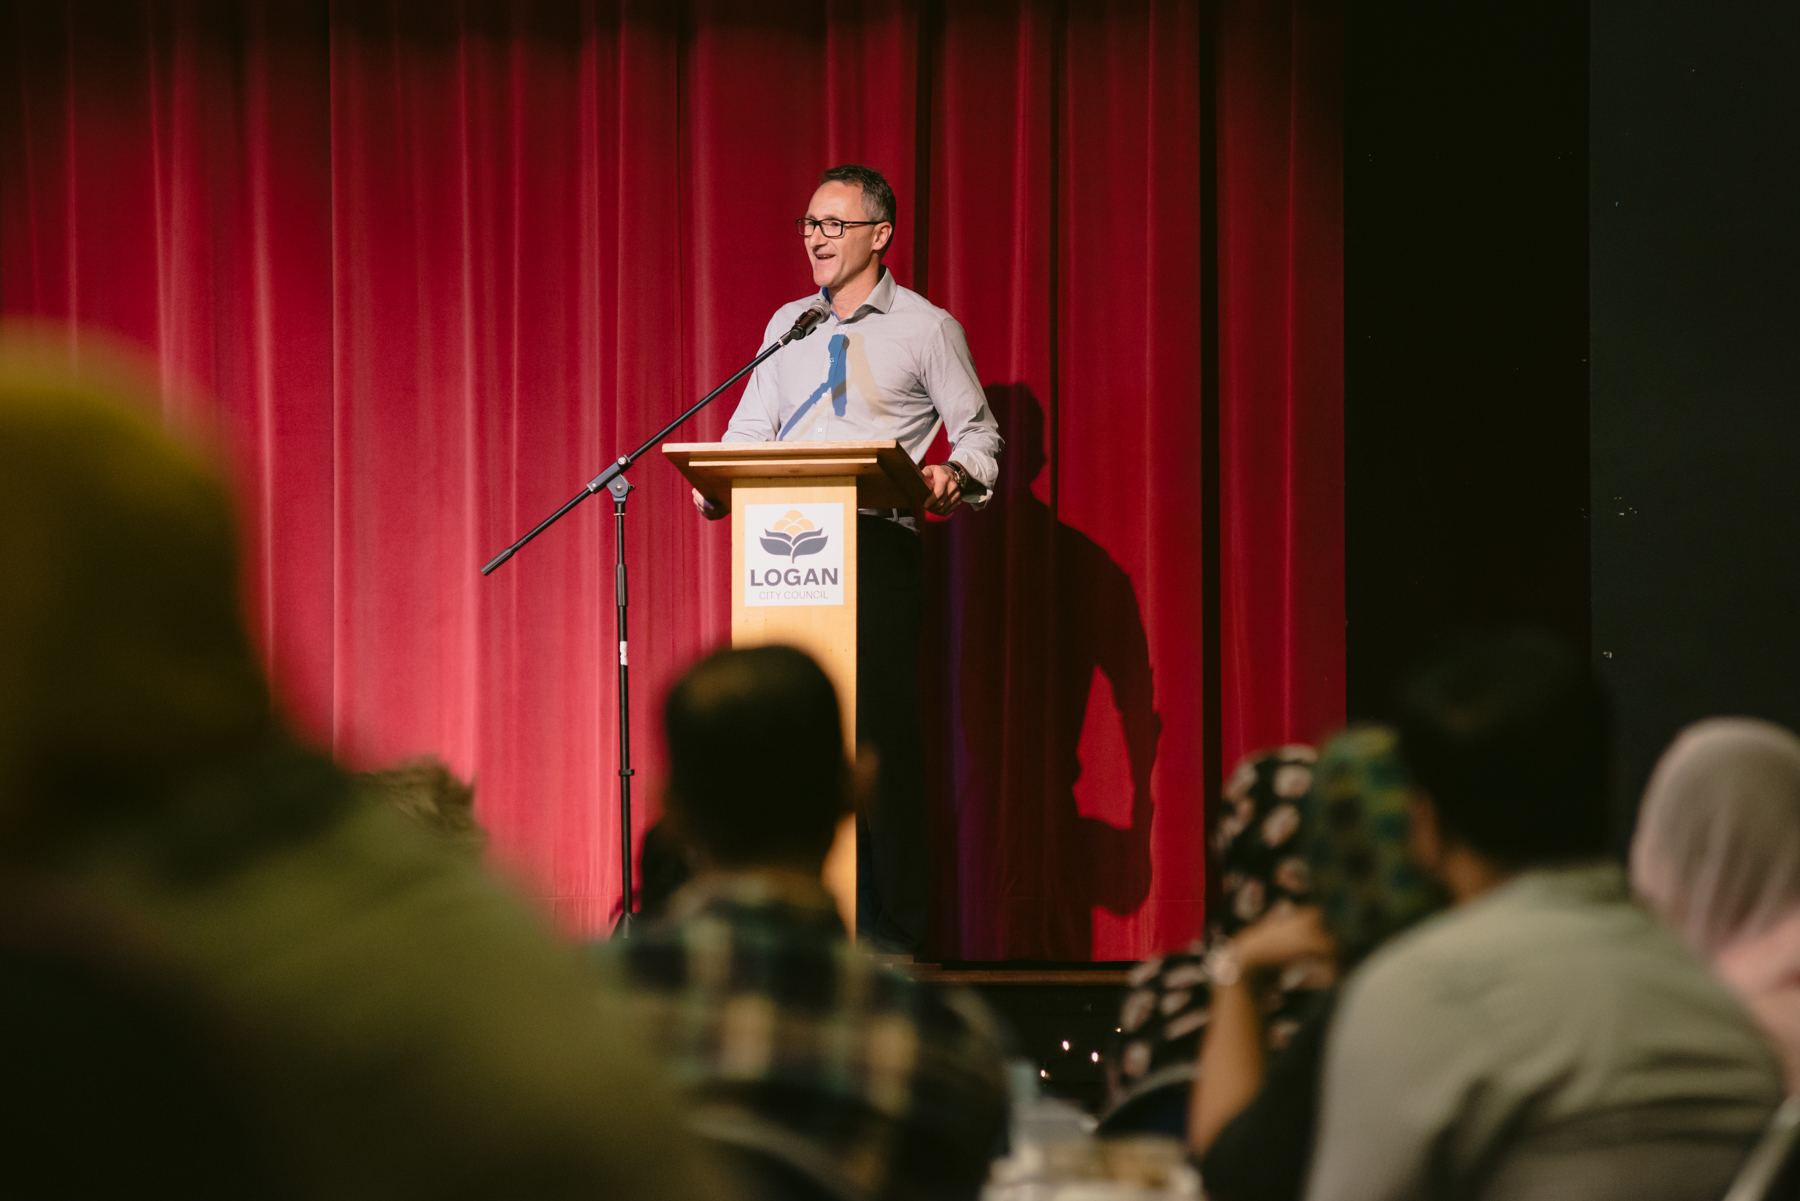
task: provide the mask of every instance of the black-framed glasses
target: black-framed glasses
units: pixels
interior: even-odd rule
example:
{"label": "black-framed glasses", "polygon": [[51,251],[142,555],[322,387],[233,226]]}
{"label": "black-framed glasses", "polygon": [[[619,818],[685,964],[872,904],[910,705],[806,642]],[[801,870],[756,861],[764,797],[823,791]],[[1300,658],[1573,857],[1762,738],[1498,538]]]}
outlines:
{"label": "black-framed glasses", "polygon": [[807,237],[815,228],[827,238],[834,239],[841,237],[848,227],[876,225],[883,223],[876,221],[847,221],[836,219],[826,219],[820,220],[807,217],[802,217],[795,220],[796,227],[802,237]]}

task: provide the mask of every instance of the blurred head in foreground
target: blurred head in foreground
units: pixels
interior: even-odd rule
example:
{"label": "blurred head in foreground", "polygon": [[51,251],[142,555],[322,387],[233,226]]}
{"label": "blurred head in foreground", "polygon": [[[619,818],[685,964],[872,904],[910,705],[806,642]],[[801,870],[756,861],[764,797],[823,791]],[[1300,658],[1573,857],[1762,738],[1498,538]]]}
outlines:
{"label": "blurred head in foreground", "polygon": [[670,768],[667,803],[670,816],[701,867],[731,870],[777,866],[816,876],[830,848],[839,822],[851,810],[851,768],[846,756],[837,694],[829,679],[810,657],[788,646],[768,646],[719,651],[694,665],[671,690],[664,709]]}
{"label": "blurred head in foreground", "polygon": [[1559,640],[1538,631],[1521,630],[1466,640],[1416,674],[1403,689],[1399,734],[1399,752],[1423,798],[1414,823],[1415,842],[1428,869],[1439,870],[1446,852],[1456,861],[1474,856],[1492,868],[1510,872],[1544,864],[1594,858],[1604,851],[1607,817],[1606,786],[1610,725],[1603,695],[1590,669]]}
{"label": "blurred head in foreground", "polygon": [[1775,1041],[1786,1065],[1790,1091],[1800,1084],[1800,737],[1773,723],[1743,717],[1704,720],[1683,730],[1661,757],[1646,789],[1631,850],[1632,881],[1639,894],[1678,930],[1690,947],[1709,959]]}
{"label": "blurred head in foreground", "polygon": [[83,825],[154,809],[171,787],[202,767],[266,739],[274,729],[267,690],[239,610],[235,529],[226,490],[203,460],[162,433],[149,410],[119,404],[114,387],[69,376],[38,359],[0,352],[0,646],[0,854],[44,853]]}
{"label": "blurred head in foreground", "polygon": [[[156,1046],[160,1033],[115,1020],[152,1004],[174,1013],[215,1072],[207,1080],[253,1128],[241,1136],[285,1196],[437,1197],[716,1196],[707,1169],[616,996],[598,996],[565,947],[465,857],[410,833],[386,806],[356,804],[344,773],[280,733],[240,612],[231,510],[220,478],[127,402],[137,393],[0,353],[0,872],[8,878],[0,896],[0,1058],[34,1125],[0,1123],[0,1151],[9,1183],[20,1176],[21,1147],[66,1175],[97,1161],[139,1169],[94,1114],[168,1110],[167,1072],[124,1074],[108,1047]],[[191,1125],[164,1140],[177,1165],[210,1161],[214,1143]],[[38,1075],[20,1075],[19,1043],[51,1045]],[[169,1193],[139,1171],[123,1192]]]}

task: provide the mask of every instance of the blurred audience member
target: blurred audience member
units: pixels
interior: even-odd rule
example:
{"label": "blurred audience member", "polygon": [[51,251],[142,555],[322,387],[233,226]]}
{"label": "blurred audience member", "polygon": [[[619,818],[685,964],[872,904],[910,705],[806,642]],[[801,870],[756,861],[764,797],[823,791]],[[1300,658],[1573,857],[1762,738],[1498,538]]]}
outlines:
{"label": "blurred audience member", "polygon": [[1317,1093],[1333,993],[1311,991],[1298,1029],[1271,1055],[1265,1032],[1270,1012],[1281,1012],[1275,989],[1303,984],[1331,985],[1384,941],[1443,905],[1442,893],[1409,862],[1408,783],[1395,755],[1393,732],[1379,726],[1351,728],[1333,739],[1311,770],[1311,787],[1300,803],[1304,858],[1289,866],[1288,876],[1305,889],[1215,948],[1206,965],[1211,979],[1211,1017],[1205,1029],[1188,1130],[1191,1147],[1204,1155],[1201,1167],[1208,1196],[1216,1201],[1293,1200],[1302,1194],[1316,1121]]}
{"label": "blurred audience member", "polygon": [[358,781],[377,798],[452,845],[459,847],[478,859],[488,844],[488,833],[474,817],[474,786],[458,778],[439,757],[427,755],[408,760],[394,767],[360,774]]}
{"label": "blurred audience member", "polygon": [[[106,388],[14,356],[0,355],[0,766],[0,994],[11,1038],[67,1028],[72,1065],[82,1031],[117,1034],[114,981],[149,979],[174,1010],[131,1028],[187,1031],[193,1055],[229,1065],[234,1110],[289,1195],[341,1198],[683,1197],[712,1195],[712,1186],[616,1000],[595,998],[577,963],[466,858],[432,842],[383,807],[356,804],[349,777],[280,730],[239,611],[234,527],[225,490],[215,473]],[[124,1144],[97,1119],[134,1106],[23,1081],[9,1067],[7,1093],[33,1108],[36,1127],[0,1129],[8,1190],[41,1197],[71,1193],[20,1185],[21,1142],[31,1128],[61,1129],[64,1155],[104,1156]],[[135,1109],[155,1108],[167,1093],[140,1053],[126,1072],[86,1079],[146,1091]],[[90,1022],[68,1002],[71,988],[108,1011]],[[117,1196],[154,1194],[147,1178]],[[18,970],[33,955],[50,969]]]}
{"label": "blurred audience member", "polygon": [[840,819],[851,810],[854,791],[834,686],[810,657],[784,646],[720,652],[695,665],[672,690],[664,708],[670,764],[666,817],[696,867],[696,878],[669,903],[669,921],[600,948],[603,961],[622,962],[677,1081],[693,1095],[701,1130],[738,1153],[751,1178],[769,1192],[774,1178],[795,1178],[826,1194],[875,1198],[975,1197],[1006,1121],[1006,1091],[1002,1053],[984,1010],[967,995],[934,990],[882,969],[848,943],[842,921],[819,876]]}
{"label": "blurred audience member", "polygon": [[1448,887],[1457,907],[1378,950],[1346,984],[1328,1040],[1320,1124],[1307,1194],[1316,1201],[1434,1197],[1699,1198],[1719,1196],[1781,1097],[1780,1071],[1737,1003],[1661,923],[1632,903],[1621,868],[1603,860],[1608,721],[1599,686],[1582,661],[1544,634],[1518,633],[1470,642],[1415,677],[1403,692],[1399,750],[1419,791],[1410,826],[1418,861]]}
{"label": "blurred audience member", "polygon": [[1677,929],[1689,946],[1707,958],[1771,1038],[1784,1062],[1788,1093],[1800,1093],[1800,737],[1766,721],[1733,718],[1705,720],[1684,730],[1661,757],[1644,796],[1631,853],[1632,876],[1639,893]]}

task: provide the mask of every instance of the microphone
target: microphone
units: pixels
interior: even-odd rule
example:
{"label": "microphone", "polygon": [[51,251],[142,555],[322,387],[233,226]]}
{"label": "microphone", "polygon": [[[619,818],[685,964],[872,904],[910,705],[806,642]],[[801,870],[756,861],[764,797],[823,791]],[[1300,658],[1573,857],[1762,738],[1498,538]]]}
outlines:
{"label": "microphone", "polygon": [[823,295],[814,297],[810,305],[799,314],[792,327],[779,341],[778,345],[784,346],[791,342],[805,337],[815,327],[825,320],[830,312],[829,303]]}

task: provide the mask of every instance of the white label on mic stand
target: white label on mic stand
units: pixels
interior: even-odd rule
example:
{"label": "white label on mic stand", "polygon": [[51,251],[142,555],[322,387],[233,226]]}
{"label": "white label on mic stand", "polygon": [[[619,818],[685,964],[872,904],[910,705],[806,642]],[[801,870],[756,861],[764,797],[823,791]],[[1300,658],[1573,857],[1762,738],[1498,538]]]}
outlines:
{"label": "white label on mic stand", "polygon": [[745,590],[745,606],[843,605],[844,601],[843,580],[844,505],[840,502],[784,505],[757,504],[743,505]]}

